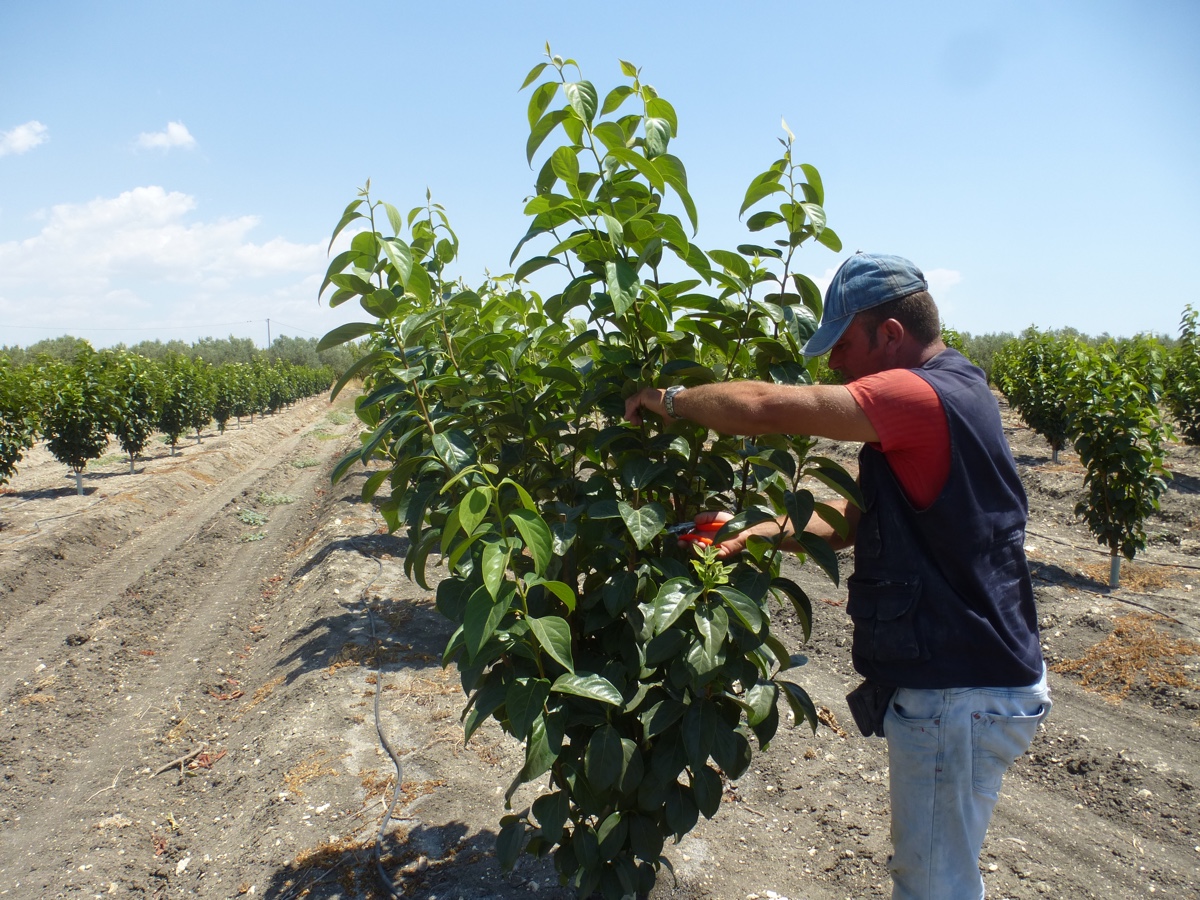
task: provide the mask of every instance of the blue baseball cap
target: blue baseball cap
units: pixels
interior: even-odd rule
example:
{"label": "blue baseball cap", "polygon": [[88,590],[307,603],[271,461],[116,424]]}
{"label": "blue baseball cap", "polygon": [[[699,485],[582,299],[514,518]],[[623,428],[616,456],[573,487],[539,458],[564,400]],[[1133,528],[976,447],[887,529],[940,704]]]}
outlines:
{"label": "blue baseball cap", "polygon": [[829,351],[840,338],[855,315],[862,311],[917,292],[928,290],[928,284],[922,272],[910,260],[892,255],[859,252],[843,263],[836,273],[827,290],[820,325],[801,351],[807,357],[821,356]]}

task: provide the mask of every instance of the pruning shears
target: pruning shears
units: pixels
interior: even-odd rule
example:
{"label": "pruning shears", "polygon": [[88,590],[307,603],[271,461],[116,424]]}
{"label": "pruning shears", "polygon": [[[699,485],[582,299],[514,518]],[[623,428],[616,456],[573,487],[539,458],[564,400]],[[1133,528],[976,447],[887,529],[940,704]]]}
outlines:
{"label": "pruning shears", "polygon": [[708,546],[713,545],[713,536],[720,530],[724,523],[715,521],[697,525],[693,522],[681,523],[668,528],[667,533],[674,535],[680,540]]}

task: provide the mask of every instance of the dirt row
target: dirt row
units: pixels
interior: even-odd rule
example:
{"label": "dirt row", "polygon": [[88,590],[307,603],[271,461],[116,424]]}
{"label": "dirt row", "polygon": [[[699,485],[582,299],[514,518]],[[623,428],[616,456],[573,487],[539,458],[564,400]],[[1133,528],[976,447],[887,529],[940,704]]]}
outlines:
{"label": "dirt row", "polygon": [[[464,701],[455,671],[438,665],[450,628],[403,570],[404,540],[387,534],[377,513],[360,499],[363,469],[331,488],[331,464],[358,438],[346,406],[313,399],[275,416],[184,446],[180,457],[158,449],[131,477],[117,458],[85,476],[85,497],[43,450],[35,452],[0,502],[0,897],[387,897],[374,857],[376,835],[395,790],[396,770],[378,732],[396,749],[402,769],[399,803],[382,836],[383,870],[406,897],[436,898],[566,897],[547,863],[524,859],[512,874],[500,874],[492,850],[505,789],[519,765],[521,749],[488,724],[464,747],[458,718]],[[1056,706],[1030,752],[1010,772],[981,862],[990,898],[1200,896],[1200,699],[1195,683],[1200,627],[1191,589],[1200,564],[1200,462],[1190,448],[1173,449],[1174,483],[1153,526],[1152,546],[1115,593],[1104,586],[1108,565],[1071,514],[1083,472],[1068,453],[1056,467],[1037,438],[1010,419],[1009,432],[1031,500],[1030,553]],[[886,746],[849,729],[843,696],[853,685],[844,592],[808,566],[790,572],[815,598],[816,628],[807,647],[788,609],[775,618],[782,639],[809,658],[795,674],[823,708],[821,730],[785,728],[740,781],[728,785],[720,812],[667,852],[677,880],[664,870],[654,898],[817,900],[890,896]],[[537,790],[527,785],[514,802],[527,805]],[[852,464],[851,449],[821,447]]]}

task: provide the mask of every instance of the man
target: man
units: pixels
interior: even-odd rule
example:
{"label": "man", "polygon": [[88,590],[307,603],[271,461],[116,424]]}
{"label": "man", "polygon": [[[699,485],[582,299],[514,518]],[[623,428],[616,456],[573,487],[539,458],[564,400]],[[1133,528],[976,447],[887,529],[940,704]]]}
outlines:
{"label": "man", "polygon": [[[685,418],[720,432],[736,434],[799,433],[864,443],[858,460],[863,509],[841,502],[851,533],[844,541],[817,515],[801,527],[855,550],[855,571],[848,581],[848,611],[854,623],[852,654],[855,669],[888,698],[881,728],[888,742],[894,852],[888,864],[893,880],[893,900],[973,900],[984,897],[978,859],[1005,770],[1026,749],[1050,707],[1029,574],[1023,547],[1028,504],[984,373],[942,342],[938,314],[922,272],[906,258],[859,252],[839,269],[828,288],[821,325],[802,351],[809,357],[830,353],[829,366],[843,375],[846,385],[791,386],[746,382],[642,390],[627,400],[626,418],[638,424],[644,409],[664,417]],[[749,533],[792,535],[796,524],[785,519],[756,526],[719,545],[722,557],[741,553]]]}

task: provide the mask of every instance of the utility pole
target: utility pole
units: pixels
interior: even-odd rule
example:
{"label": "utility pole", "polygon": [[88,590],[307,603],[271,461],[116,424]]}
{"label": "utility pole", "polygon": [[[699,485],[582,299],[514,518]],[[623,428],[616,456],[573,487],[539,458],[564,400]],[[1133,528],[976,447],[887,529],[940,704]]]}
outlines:
{"label": "utility pole", "polygon": [[266,319],[267,331],[267,337],[268,337],[266,350],[269,350],[271,346],[272,341],[271,340],[270,323],[270,319],[268,318]]}

